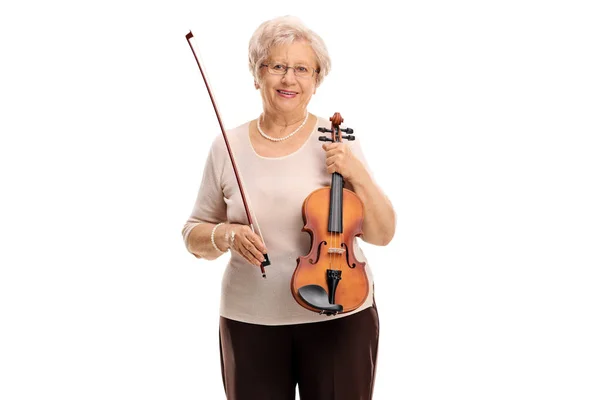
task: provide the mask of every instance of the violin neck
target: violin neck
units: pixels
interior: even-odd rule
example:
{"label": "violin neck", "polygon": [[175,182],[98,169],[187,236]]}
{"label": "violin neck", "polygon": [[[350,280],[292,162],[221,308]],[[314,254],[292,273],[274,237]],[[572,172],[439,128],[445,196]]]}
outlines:
{"label": "violin neck", "polygon": [[332,233],[342,233],[343,231],[342,221],[343,211],[343,176],[335,171],[332,175],[332,180],[330,194],[329,216],[328,227],[328,231]]}

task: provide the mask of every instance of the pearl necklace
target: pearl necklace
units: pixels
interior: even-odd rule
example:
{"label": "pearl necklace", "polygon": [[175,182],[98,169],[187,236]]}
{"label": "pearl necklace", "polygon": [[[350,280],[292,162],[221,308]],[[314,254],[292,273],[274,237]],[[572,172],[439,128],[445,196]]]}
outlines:
{"label": "pearl necklace", "polygon": [[260,120],[263,116],[261,113],[261,117],[257,120],[257,127],[259,132],[264,138],[274,142],[279,142],[287,139],[294,135],[296,133],[304,126],[308,119],[309,114],[308,111],[304,120],[300,126],[295,130],[286,136],[281,138],[275,138],[268,135],[263,132],[260,125]]}

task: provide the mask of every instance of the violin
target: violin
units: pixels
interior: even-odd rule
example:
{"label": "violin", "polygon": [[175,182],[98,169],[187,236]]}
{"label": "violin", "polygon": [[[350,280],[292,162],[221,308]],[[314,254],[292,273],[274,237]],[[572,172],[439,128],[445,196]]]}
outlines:
{"label": "violin", "polygon": [[[369,294],[369,284],[364,262],[359,262],[355,257],[353,244],[356,237],[362,235],[362,225],[364,218],[364,204],[354,192],[344,188],[344,180],[341,174],[334,172],[331,179],[331,186],[320,188],[309,194],[303,203],[302,212],[304,223],[302,230],[310,234],[311,240],[311,249],[307,255],[298,257],[297,266],[292,277],[291,284],[292,295],[299,304],[305,308],[322,314],[331,315],[353,311],[363,304]],[[350,141],[355,139],[352,128],[340,129],[343,119],[339,113],[335,113],[330,119],[331,129],[319,127],[318,131],[331,133],[331,137],[320,136],[319,141],[341,142],[343,138]]]}

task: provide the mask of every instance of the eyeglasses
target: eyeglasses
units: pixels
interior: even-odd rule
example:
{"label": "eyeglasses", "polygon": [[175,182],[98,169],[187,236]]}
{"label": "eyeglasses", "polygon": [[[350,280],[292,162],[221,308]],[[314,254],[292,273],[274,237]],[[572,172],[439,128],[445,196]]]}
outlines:
{"label": "eyeglasses", "polygon": [[313,76],[315,72],[318,73],[321,71],[319,69],[315,69],[311,67],[300,65],[290,66],[280,63],[270,63],[268,64],[261,64],[261,67],[267,67],[269,72],[274,75],[283,75],[287,74],[288,69],[292,69],[296,77],[303,78],[308,78]]}

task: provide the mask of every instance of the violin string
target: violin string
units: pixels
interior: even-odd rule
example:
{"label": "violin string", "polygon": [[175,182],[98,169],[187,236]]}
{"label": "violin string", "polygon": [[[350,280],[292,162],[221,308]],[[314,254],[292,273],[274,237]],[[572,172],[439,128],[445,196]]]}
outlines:
{"label": "violin string", "polygon": [[[333,237],[334,233],[332,232],[330,232],[329,239],[329,248],[333,248]],[[332,254],[329,250],[328,253],[328,257],[329,265],[329,269],[332,269]]]}
{"label": "violin string", "polygon": [[[341,195],[342,195],[341,191],[341,187],[340,186],[338,192],[337,190],[338,196],[338,214],[342,220],[343,217],[341,207],[341,202],[342,200]],[[341,231],[337,234],[337,239],[336,248],[340,249],[341,247]],[[340,260],[341,253],[337,252],[337,269],[341,269],[341,258]],[[341,219],[339,223],[340,228],[342,225],[342,221]]]}
{"label": "violin string", "polygon": [[[329,253],[330,265],[330,270],[336,269],[336,261],[335,257],[336,251],[336,234],[335,229],[331,233],[331,248],[333,251]],[[333,216],[337,216],[337,200],[336,191],[333,185],[333,183],[336,181],[332,179],[332,191],[331,201],[333,202],[332,209]]]}
{"label": "violin string", "polygon": [[[334,269],[334,257],[333,255],[335,250],[333,251],[328,251],[329,267],[330,271]],[[335,249],[335,232],[331,231],[330,234],[329,241],[330,245],[329,249]],[[335,199],[333,196],[335,196],[335,191],[332,191],[333,195],[330,200],[333,201],[333,208],[332,206],[331,211],[335,216]]]}
{"label": "violin string", "polygon": [[[342,197],[343,193],[342,192],[343,188],[342,183],[342,179],[337,179],[338,183],[336,193],[337,199],[336,204],[338,208],[336,215],[338,215],[340,219],[338,222],[338,227],[342,227],[343,216],[341,206],[342,208]],[[341,254],[339,251],[341,247],[341,228],[337,235],[336,234],[337,241],[336,245],[336,249],[338,249],[336,260],[336,269],[341,269],[341,262],[340,258]],[[340,127],[339,124],[336,128],[337,137],[337,141],[341,143],[340,134]],[[341,174],[339,177],[341,178]]]}
{"label": "violin string", "polygon": [[[335,270],[339,269],[339,255],[338,251],[339,247],[339,232],[336,232],[336,237],[335,246],[336,250],[335,263]],[[339,207],[340,203],[339,192],[339,185],[336,189],[335,193],[336,199],[335,205],[337,208],[335,214],[336,215],[340,217],[341,217],[340,209]],[[338,227],[339,225],[339,221],[338,221]]]}

